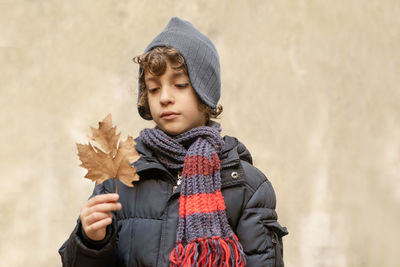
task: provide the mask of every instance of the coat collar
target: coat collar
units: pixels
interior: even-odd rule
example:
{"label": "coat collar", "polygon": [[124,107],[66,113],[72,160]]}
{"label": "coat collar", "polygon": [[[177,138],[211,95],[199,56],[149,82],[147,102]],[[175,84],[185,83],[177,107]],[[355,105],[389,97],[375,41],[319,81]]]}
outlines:
{"label": "coat collar", "polygon": [[[228,136],[224,136],[224,146],[220,157],[222,169],[233,167],[239,165],[241,159],[252,164],[252,158],[250,153],[244,145],[234,137]],[[136,167],[138,173],[143,172],[150,169],[157,169],[165,172],[169,174],[168,170],[161,164],[151,150],[143,143],[139,137],[135,139],[136,145],[136,149],[141,156],[136,162],[132,163],[133,166]]]}

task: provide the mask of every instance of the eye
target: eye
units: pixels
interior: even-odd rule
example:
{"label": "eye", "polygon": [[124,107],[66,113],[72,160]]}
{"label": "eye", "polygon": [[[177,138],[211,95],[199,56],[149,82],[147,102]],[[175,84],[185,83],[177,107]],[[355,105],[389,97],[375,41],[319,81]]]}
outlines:
{"label": "eye", "polygon": [[176,84],[175,86],[178,88],[185,88],[189,86],[189,83],[185,83],[183,84]]}
{"label": "eye", "polygon": [[148,89],[149,93],[154,93],[159,89],[157,88],[150,88]]}

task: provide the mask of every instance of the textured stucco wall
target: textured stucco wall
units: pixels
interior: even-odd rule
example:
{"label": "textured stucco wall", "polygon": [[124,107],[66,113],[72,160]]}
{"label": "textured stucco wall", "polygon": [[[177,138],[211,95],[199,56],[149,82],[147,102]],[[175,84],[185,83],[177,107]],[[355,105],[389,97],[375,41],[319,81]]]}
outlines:
{"label": "textured stucco wall", "polygon": [[305,267],[322,266],[379,266],[386,267],[399,266],[400,214],[400,2],[396,0],[280,1],[77,1],[55,1],[1,0],[0,5],[0,168],[1,172],[0,217],[0,257],[2,266],[61,266],[57,250],[73,229],[80,207],[92,191],[93,183],[82,178],[87,171],[79,167],[75,142],[86,142],[90,133],[89,125],[94,126],[108,113],[112,113],[114,122],[123,135],[137,135],[139,130],[153,125],[141,120],[136,111],[137,66],[131,61],[165,25],[170,17],[176,15],[189,20],[213,39],[221,55],[224,112],[221,121],[224,133],[236,136],[245,143],[252,153],[257,166],[267,174],[276,189],[280,222],[288,227],[290,235],[285,238],[285,259],[287,266]]}

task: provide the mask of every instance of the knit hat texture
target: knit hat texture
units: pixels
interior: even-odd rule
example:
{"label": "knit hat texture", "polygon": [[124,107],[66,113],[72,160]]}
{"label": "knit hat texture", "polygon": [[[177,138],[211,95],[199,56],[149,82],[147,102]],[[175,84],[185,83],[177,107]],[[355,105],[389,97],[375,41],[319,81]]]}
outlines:
{"label": "knit hat texture", "polygon": [[[209,38],[198,30],[189,22],[176,17],[172,17],[162,32],[156,36],[154,40],[150,43],[144,51],[146,53],[155,47],[166,46],[177,49],[183,57],[187,66],[189,78],[193,88],[202,101],[211,108],[216,108],[221,94],[221,86],[220,69],[219,56],[215,46]],[[139,106],[138,109],[139,113],[144,119],[143,111]],[[139,82],[139,90],[143,90],[142,89]],[[142,71],[139,68],[139,73]]]}

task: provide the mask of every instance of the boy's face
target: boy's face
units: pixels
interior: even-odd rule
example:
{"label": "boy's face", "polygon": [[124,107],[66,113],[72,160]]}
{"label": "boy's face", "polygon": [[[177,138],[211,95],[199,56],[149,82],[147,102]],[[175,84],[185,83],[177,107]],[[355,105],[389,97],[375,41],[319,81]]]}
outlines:
{"label": "boy's face", "polygon": [[167,68],[164,74],[160,76],[154,76],[146,71],[145,76],[145,82],[149,107],[153,119],[159,128],[169,135],[177,135],[196,127],[206,125],[206,116],[204,111],[201,111],[199,107],[200,101],[191,85],[188,75],[182,70],[176,70],[171,67],[171,63],[167,61]]}

